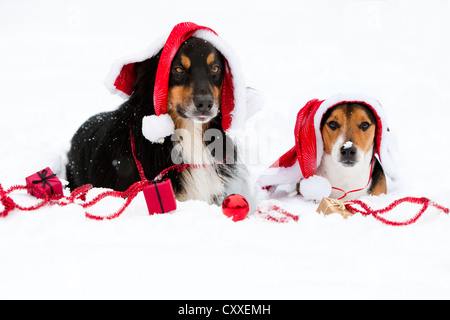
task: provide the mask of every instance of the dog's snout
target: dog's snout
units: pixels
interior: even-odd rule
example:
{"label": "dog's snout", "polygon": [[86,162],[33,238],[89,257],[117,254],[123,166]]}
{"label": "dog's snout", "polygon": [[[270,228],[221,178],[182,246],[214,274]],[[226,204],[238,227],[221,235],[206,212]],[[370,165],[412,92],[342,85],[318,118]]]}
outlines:
{"label": "dog's snout", "polygon": [[205,112],[209,111],[213,108],[214,102],[213,98],[211,96],[207,95],[201,95],[194,97],[194,104],[197,109],[201,112]]}
{"label": "dog's snout", "polygon": [[350,147],[342,147],[341,150],[341,154],[342,160],[354,160],[356,155],[357,151],[356,147],[352,146]]}

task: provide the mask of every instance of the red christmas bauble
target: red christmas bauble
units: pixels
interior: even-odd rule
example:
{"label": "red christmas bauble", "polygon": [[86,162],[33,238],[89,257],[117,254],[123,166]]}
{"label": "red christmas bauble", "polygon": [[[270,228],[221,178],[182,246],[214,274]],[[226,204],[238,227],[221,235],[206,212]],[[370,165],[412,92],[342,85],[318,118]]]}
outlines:
{"label": "red christmas bauble", "polygon": [[234,222],[240,221],[246,218],[249,212],[249,204],[246,198],[241,195],[237,194],[232,194],[226,198],[223,202],[222,206],[222,210],[224,215],[231,218]]}

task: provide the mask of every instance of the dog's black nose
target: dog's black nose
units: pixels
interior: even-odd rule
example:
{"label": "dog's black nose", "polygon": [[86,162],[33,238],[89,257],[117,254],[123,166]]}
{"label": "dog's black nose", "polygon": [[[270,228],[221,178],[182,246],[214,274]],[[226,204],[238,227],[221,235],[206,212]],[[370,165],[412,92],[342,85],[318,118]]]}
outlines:
{"label": "dog's black nose", "polygon": [[195,107],[201,112],[206,112],[211,110],[214,104],[214,101],[212,97],[207,95],[198,95],[200,96],[195,96],[193,100],[194,102]]}
{"label": "dog's black nose", "polygon": [[356,147],[352,146],[350,147],[342,147],[341,150],[341,159],[344,161],[354,160],[356,155],[357,151]]}

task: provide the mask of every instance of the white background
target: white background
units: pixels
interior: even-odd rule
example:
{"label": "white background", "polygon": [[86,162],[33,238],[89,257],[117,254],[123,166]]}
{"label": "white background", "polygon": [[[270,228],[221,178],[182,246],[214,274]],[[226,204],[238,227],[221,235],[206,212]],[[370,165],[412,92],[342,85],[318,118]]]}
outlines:
{"label": "white background", "polygon": [[[402,166],[406,179],[391,186],[389,195],[368,200],[377,207],[384,207],[394,200],[406,196],[425,196],[450,207],[449,167],[450,49],[448,40],[450,1],[380,1],[333,0],[289,1],[104,1],[0,1],[0,183],[5,187],[24,183],[25,177],[48,166],[60,172],[73,133],[91,115],[116,108],[123,100],[110,94],[103,85],[104,78],[116,58],[144,49],[179,22],[190,21],[210,27],[232,45],[239,56],[249,85],[262,92],[266,102],[263,110],[248,127],[253,143],[247,145],[252,179],[292,146],[296,112],[310,99],[327,97],[339,92],[360,92],[377,98],[385,108],[405,159]],[[76,206],[61,208],[49,207],[30,213],[15,211],[0,221],[0,298],[75,298],[228,299],[361,298],[450,298],[449,217],[431,208],[416,225],[400,228],[388,227],[373,219],[356,216],[346,221],[337,216],[324,217],[314,212],[317,205],[295,197],[277,199],[286,209],[300,216],[299,222],[279,225],[253,217],[237,224],[227,220],[219,208],[198,202],[178,203],[179,209],[173,214],[151,217],[147,215],[144,199],[140,195],[121,218],[108,222],[96,222],[85,219],[83,210]],[[390,217],[411,216],[420,208],[408,204]]]}

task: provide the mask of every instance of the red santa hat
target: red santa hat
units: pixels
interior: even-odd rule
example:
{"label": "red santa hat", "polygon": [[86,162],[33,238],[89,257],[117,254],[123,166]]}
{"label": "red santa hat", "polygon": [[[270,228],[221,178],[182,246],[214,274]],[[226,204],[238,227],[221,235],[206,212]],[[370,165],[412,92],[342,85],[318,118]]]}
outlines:
{"label": "red santa hat", "polygon": [[174,125],[170,116],[166,114],[168,101],[168,89],[170,70],[172,62],[183,42],[193,36],[210,42],[215,48],[221,52],[225,59],[225,73],[222,94],[221,110],[222,114],[222,128],[229,133],[235,130],[243,129],[246,119],[258,111],[262,103],[262,99],[256,91],[246,87],[244,78],[241,72],[239,61],[232,48],[218,36],[216,32],[207,27],[199,26],[188,21],[175,26],[168,37],[163,37],[157,40],[143,52],[123,58],[116,62],[106,80],[105,84],[112,92],[127,98],[132,94],[136,77],[134,65],[156,55],[163,49],[159,62],[155,81],[154,98],[155,115],[143,118],[143,135],[152,142],[162,142],[166,136],[171,135],[174,131]]}
{"label": "red santa hat", "polygon": [[325,100],[314,99],[308,102],[298,113],[295,129],[295,146],[282,156],[259,178],[258,183],[260,187],[267,188],[284,184],[293,184],[299,182],[302,195],[309,200],[317,200],[331,195],[331,186],[327,179],[316,175],[317,169],[320,165],[324,151],[321,129],[322,118],[328,110],[340,104],[347,103],[360,103],[370,108],[373,112],[377,122],[377,129],[375,139],[375,155],[380,162],[386,175],[394,180],[398,177],[397,162],[397,148],[395,139],[392,132],[388,127],[384,110],[378,101],[370,97],[359,94],[340,94]]}

